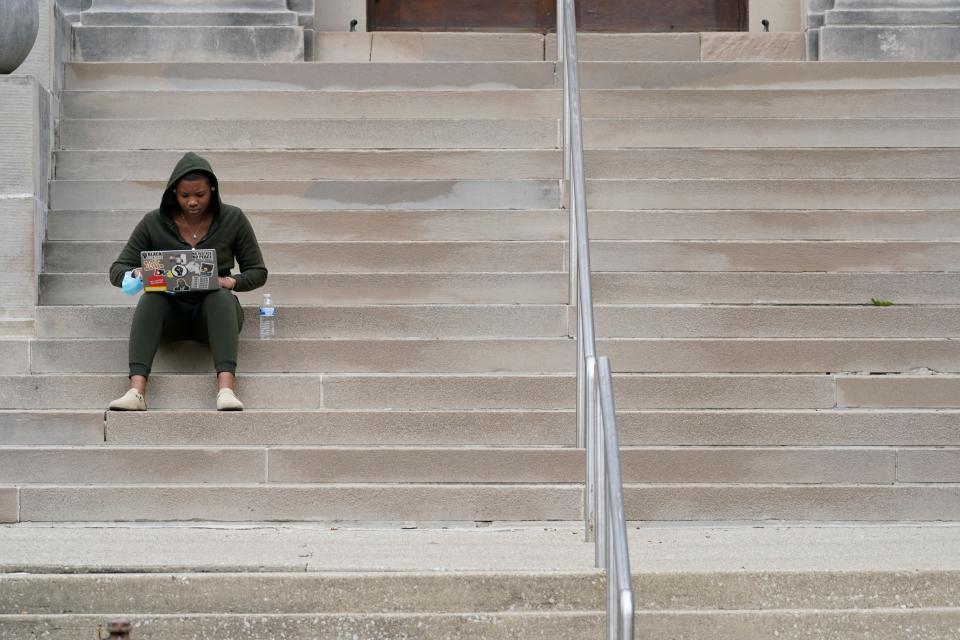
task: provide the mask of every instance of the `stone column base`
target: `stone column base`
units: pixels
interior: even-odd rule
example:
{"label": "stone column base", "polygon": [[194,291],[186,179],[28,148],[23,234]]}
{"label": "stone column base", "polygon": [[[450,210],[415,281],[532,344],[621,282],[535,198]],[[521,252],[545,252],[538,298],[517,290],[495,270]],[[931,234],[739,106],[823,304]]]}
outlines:
{"label": "stone column base", "polygon": [[821,60],[960,60],[960,26],[826,26],[819,30],[819,54]]}

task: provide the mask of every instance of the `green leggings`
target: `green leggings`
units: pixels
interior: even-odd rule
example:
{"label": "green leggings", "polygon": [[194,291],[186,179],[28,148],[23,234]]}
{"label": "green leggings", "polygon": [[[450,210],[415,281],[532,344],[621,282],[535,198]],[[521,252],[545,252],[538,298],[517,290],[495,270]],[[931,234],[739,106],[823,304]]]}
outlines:
{"label": "green leggings", "polygon": [[228,289],[218,289],[209,293],[197,294],[172,294],[157,292],[147,292],[142,295],[135,310],[129,339],[129,365],[130,375],[149,376],[155,354],[160,344],[165,341],[194,340],[210,345],[217,373],[236,372],[239,337],[243,322],[243,315],[238,299]]}

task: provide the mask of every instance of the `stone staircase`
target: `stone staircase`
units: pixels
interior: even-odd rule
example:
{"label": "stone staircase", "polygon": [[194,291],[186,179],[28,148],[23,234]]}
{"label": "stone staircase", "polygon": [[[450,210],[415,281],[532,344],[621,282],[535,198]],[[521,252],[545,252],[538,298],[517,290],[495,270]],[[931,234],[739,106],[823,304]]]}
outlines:
{"label": "stone staircase", "polygon": [[[565,215],[559,208],[556,91],[553,62],[476,63],[159,64],[73,63],[68,69],[35,340],[6,340],[1,399],[9,422],[1,481],[18,506],[9,520],[570,520],[579,517],[582,456],[573,446],[572,314],[566,305]],[[960,514],[956,440],[958,249],[956,96],[960,67],[949,63],[858,64],[585,62],[583,68],[599,347],[616,366],[629,517],[647,520],[953,520]],[[126,333],[131,301],[109,286],[103,273],[183,149],[200,149],[220,172],[225,198],[249,211],[271,269],[269,290],[281,306],[278,341],[254,338],[257,292],[240,295],[249,313],[242,346],[241,392],[252,411],[233,417],[208,412],[213,385],[206,353],[192,345],[175,345],[159,357],[147,415],[101,414],[98,410],[125,387]],[[894,301],[892,308],[871,306],[871,298]]]}
{"label": "stone staircase", "polygon": [[[73,63],[68,65],[35,338],[0,339],[0,521],[19,522],[12,532],[60,522],[198,521],[441,522],[470,527],[476,521],[570,521],[580,518],[584,454],[574,446],[573,314],[566,304],[566,213],[560,209],[559,93],[552,61],[425,62],[393,63]],[[655,521],[954,521],[960,519],[958,303],[960,64],[949,64],[587,62],[582,67],[598,346],[615,368],[628,518]],[[207,156],[220,176],[225,201],[244,207],[258,233],[272,275],[265,290],[240,295],[247,315],[241,349],[239,392],[250,410],[233,416],[212,412],[214,385],[206,352],[177,344],[160,353],[145,414],[102,413],[104,405],[126,387],[126,338],[133,301],[108,285],[105,270],[144,210],[154,207],[173,162],[188,148]],[[187,607],[120,606],[106,596],[20,608],[0,599],[12,637],[73,637],[110,613],[158,614],[151,637],[189,637],[183,619],[231,637],[315,638],[313,623],[333,637],[588,637],[600,624],[590,546],[579,543],[585,558],[564,576],[521,578],[508,605],[448,603],[419,614],[391,596],[378,606],[268,607],[247,617],[225,599]],[[658,638],[745,638],[956,637],[957,599],[932,587],[901,611],[893,593],[865,614],[864,597],[880,580],[869,571],[844,579],[823,566],[783,578],[781,607],[762,613],[776,565],[736,579],[751,585],[742,599],[643,604]],[[266,290],[279,304],[278,340],[256,340],[255,304]],[[696,591],[729,579],[707,571],[699,582],[645,584],[639,599]],[[103,589],[154,592],[150,576],[100,580]],[[886,583],[898,594],[924,582],[906,561]],[[858,586],[828,606],[819,595],[845,579]],[[76,594],[96,577],[64,577],[64,594]],[[35,594],[27,577],[0,586]],[[330,589],[322,576],[306,579],[310,593]],[[390,593],[415,587],[402,575]],[[390,618],[383,627],[359,613]],[[491,622],[465,630],[464,619]],[[273,576],[252,589],[274,589]],[[175,580],[194,581],[187,566]]]}

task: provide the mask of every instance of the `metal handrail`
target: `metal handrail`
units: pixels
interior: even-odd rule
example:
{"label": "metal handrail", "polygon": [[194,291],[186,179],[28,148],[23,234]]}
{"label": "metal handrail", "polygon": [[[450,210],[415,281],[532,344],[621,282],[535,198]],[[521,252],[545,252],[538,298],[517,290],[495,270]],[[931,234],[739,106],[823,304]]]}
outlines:
{"label": "metal handrail", "polygon": [[610,363],[608,357],[600,357],[597,363],[599,372],[596,391],[599,397],[601,429],[603,442],[602,455],[605,460],[606,472],[602,479],[608,498],[605,505],[606,527],[605,564],[607,571],[607,609],[608,639],[633,639],[634,613],[634,598],[632,590],[622,478],[620,464],[618,436]]}
{"label": "metal handrail", "polygon": [[607,639],[629,640],[633,638],[634,599],[630,581],[628,546],[614,402],[609,359],[597,357],[594,324],[586,197],[575,5],[574,0],[557,0],[558,64],[563,66],[563,122],[564,192],[568,196],[569,222],[569,302],[577,307],[577,444],[586,451],[586,475],[584,497],[584,539],[595,544],[595,566],[607,569]]}

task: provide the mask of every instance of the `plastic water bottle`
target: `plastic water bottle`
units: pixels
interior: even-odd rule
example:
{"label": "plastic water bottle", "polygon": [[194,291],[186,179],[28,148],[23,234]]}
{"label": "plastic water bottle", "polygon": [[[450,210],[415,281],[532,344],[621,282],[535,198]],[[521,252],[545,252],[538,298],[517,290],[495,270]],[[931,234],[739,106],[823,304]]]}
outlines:
{"label": "plastic water bottle", "polygon": [[276,310],[269,293],[264,293],[259,309],[260,335],[260,339],[272,339],[275,335],[275,312]]}

